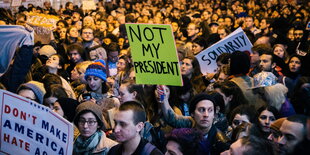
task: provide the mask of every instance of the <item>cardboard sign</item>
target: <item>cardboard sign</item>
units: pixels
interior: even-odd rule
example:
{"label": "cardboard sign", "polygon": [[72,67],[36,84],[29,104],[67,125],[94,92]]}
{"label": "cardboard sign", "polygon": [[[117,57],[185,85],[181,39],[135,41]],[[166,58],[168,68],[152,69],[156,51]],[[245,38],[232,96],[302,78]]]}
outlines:
{"label": "cardboard sign", "polygon": [[73,125],[69,122],[57,114],[52,111],[47,107],[36,103],[31,100],[25,98],[15,94],[9,92],[4,90],[0,90],[0,121],[1,125],[0,130],[0,154],[41,154],[54,154],[71,155],[73,146]]}
{"label": "cardboard sign", "polygon": [[136,83],[141,84],[153,84],[182,86],[182,81],[179,62],[175,45],[174,39],[170,25],[142,24],[126,24],[126,29],[131,49],[133,61],[134,68],[136,75]]}
{"label": "cardboard sign", "polygon": [[94,1],[95,0],[86,0],[82,1],[83,8],[82,6],[83,10],[96,10],[96,5]]}
{"label": "cardboard sign", "polygon": [[210,73],[215,73],[217,70],[217,66],[216,61],[217,57],[223,53],[232,53],[236,51],[247,51],[251,52],[252,44],[249,40],[244,32],[241,28],[239,28],[223,39],[216,43],[211,46],[198,54],[196,57],[199,63],[201,69],[201,73],[205,75],[205,74]]}
{"label": "cardboard sign", "polygon": [[31,26],[34,30],[35,34],[34,32],[34,42],[40,41],[43,44],[50,44],[51,40],[53,40],[53,36],[51,35],[53,35],[52,30],[51,30],[48,28],[39,26],[35,26],[31,25]]}
{"label": "cardboard sign", "polygon": [[57,22],[60,20],[59,17],[53,15],[49,15],[37,13],[28,13],[27,16],[28,16],[27,19],[27,23],[31,25],[44,27],[49,28],[55,27]]}

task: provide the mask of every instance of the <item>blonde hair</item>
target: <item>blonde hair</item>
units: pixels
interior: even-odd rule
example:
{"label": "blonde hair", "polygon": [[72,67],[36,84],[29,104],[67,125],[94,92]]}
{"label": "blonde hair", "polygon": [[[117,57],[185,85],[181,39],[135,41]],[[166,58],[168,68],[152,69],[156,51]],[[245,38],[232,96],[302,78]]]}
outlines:
{"label": "blonde hair", "polygon": [[85,73],[86,69],[92,62],[93,61],[84,61],[79,63],[75,66],[77,70],[79,73]]}
{"label": "blonde hair", "polygon": [[286,47],[282,44],[276,44],[275,46],[274,44],[273,50],[272,50],[274,54],[274,52],[276,47],[279,47],[283,49],[284,53],[283,59],[285,62],[286,64],[289,60],[289,56],[287,50],[286,52]]}
{"label": "blonde hair", "polygon": [[277,84],[270,86],[264,87],[265,91],[265,95],[266,99],[269,104],[270,105],[276,107],[277,110],[281,110],[280,109],[282,105],[285,101],[286,99],[286,95],[288,91],[288,88],[284,85],[280,83],[277,83]]}

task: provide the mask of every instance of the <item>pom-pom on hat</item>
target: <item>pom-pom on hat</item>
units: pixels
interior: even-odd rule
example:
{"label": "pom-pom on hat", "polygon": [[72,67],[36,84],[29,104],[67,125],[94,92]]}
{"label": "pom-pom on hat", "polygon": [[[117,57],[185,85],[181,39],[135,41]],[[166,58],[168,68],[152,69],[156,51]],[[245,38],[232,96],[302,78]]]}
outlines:
{"label": "pom-pom on hat", "polygon": [[88,66],[85,73],[85,80],[87,80],[88,76],[95,76],[100,78],[104,81],[106,82],[107,75],[106,74],[105,62],[102,60],[96,60],[96,61]]}

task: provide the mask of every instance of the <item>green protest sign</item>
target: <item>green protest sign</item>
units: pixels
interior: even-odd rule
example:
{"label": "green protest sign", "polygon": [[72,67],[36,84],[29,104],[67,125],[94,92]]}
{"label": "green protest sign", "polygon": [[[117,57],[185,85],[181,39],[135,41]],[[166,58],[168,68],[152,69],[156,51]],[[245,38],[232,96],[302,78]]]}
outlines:
{"label": "green protest sign", "polygon": [[181,76],[179,63],[175,46],[174,39],[170,25],[141,24],[126,24],[126,29],[131,49],[132,56],[133,60],[134,69],[136,74],[136,83],[141,84],[156,84],[165,85],[182,86],[182,80]]}

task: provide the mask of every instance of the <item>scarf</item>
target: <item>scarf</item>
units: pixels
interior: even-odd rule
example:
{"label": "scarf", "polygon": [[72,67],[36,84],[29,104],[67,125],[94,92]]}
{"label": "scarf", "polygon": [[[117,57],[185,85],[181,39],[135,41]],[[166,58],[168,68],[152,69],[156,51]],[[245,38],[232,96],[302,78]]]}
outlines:
{"label": "scarf", "polygon": [[92,154],[93,151],[96,147],[100,141],[100,140],[102,136],[102,132],[98,131],[97,131],[90,137],[86,140],[83,140],[83,139],[80,135],[77,139],[74,144],[74,146],[73,150],[74,154],[79,154],[88,155]]}

